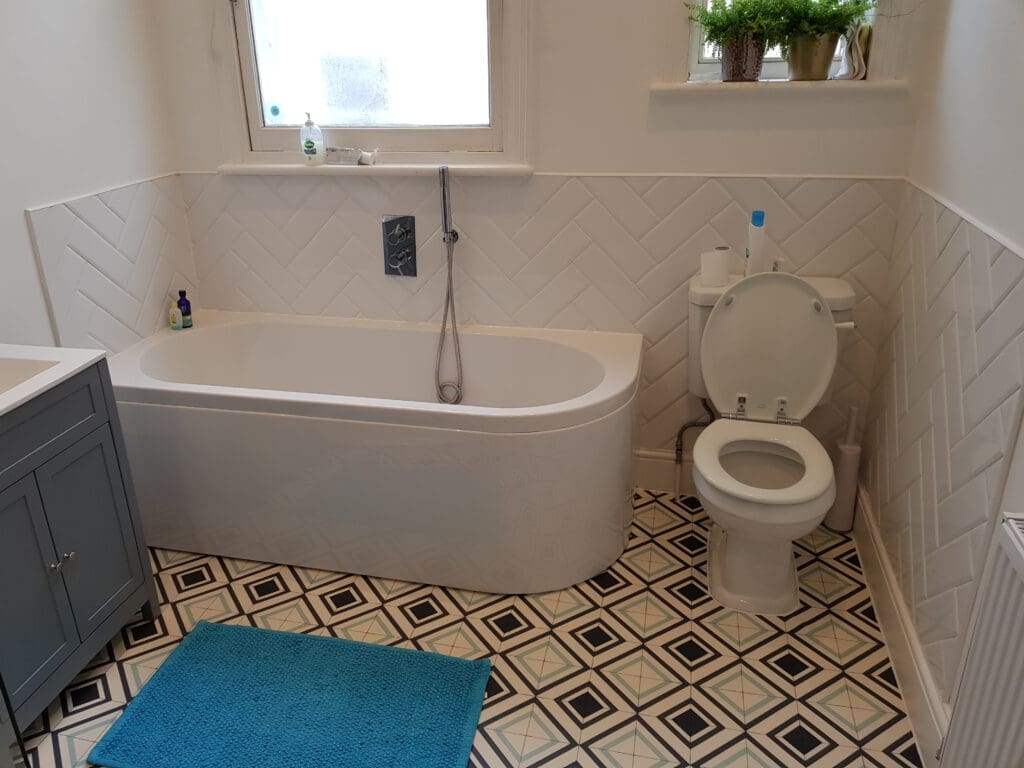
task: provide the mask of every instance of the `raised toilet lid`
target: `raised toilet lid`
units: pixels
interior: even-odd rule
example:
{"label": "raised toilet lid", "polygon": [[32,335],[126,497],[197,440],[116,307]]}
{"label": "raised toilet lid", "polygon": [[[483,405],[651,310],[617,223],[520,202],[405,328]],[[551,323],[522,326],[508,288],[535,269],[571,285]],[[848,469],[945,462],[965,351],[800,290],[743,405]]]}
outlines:
{"label": "raised toilet lid", "polygon": [[[711,400],[721,414],[739,413],[739,397],[746,396],[745,418],[760,421],[777,421],[780,414],[789,419],[803,420],[820,401],[832,377],[837,356],[837,336],[831,310],[820,294],[806,282],[795,276],[783,273],[760,273],[741,280],[724,293],[711,312],[702,338],[700,351],[705,383]],[[782,414],[779,407],[780,398],[785,401]]]}

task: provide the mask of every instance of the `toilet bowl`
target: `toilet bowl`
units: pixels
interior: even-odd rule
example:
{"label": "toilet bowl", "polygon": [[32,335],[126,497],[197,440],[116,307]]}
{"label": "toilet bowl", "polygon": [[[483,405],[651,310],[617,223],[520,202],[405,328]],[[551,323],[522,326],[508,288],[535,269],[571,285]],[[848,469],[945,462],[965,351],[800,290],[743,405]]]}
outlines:
{"label": "toilet bowl", "polygon": [[834,370],[837,346],[833,316],[822,296],[796,276],[768,272],[744,279],[725,292],[709,317],[701,343],[701,361],[709,396],[722,416],[703,431],[694,445],[694,484],[713,525],[709,545],[709,585],[712,596],[728,607],[764,614],[787,614],[799,606],[792,542],[817,528],[836,497],[833,465],[822,444],[800,423],[824,394]]}
{"label": "toilet bowl", "polygon": [[792,553],[792,542],[816,529],[836,498],[832,461],[818,440],[803,427],[721,419],[709,426],[698,439],[694,449],[694,479],[697,491],[713,524],[709,554],[709,584],[712,595],[726,606],[757,613],[786,614],[798,606],[795,566]]}

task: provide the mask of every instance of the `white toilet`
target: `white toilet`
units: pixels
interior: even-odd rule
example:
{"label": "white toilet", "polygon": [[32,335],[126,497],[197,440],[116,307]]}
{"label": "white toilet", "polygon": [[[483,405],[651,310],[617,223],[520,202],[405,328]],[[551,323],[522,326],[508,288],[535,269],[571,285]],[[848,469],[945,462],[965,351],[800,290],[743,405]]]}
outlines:
{"label": "white toilet", "polygon": [[694,448],[694,483],[713,525],[709,548],[709,583],[711,594],[726,606],[763,614],[786,614],[799,606],[792,542],[817,528],[835,499],[833,464],[822,445],[801,423],[827,392],[837,357],[837,334],[832,308],[808,280],[784,273],[761,273],[727,287],[704,320],[700,342],[700,367],[708,396],[721,416],[700,434]]}

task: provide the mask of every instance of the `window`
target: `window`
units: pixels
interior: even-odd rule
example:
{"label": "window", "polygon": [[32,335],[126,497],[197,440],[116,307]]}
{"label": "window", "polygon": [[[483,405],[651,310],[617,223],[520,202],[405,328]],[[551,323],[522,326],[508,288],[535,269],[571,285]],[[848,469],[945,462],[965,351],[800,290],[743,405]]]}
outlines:
{"label": "window", "polygon": [[[720,57],[714,46],[706,41],[698,25],[691,25],[691,35],[689,73],[689,81],[716,81],[721,79],[721,68]],[[786,80],[788,76],[788,64],[782,57],[781,47],[777,46],[767,50],[762,71],[761,80]],[[838,69],[839,58],[838,49],[830,74],[834,74]],[[707,0],[709,6],[711,0]]]}
{"label": "window", "polygon": [[446,0],[442,4],[415,0],[307,0],[299,5],[291,0],[240,0],[236,5],[236,27],[252,150],[296,150],[299,130],[308,111],[324,131],[327,145],[404,152],[502,152],[515,142],[517,131],[509,127],[509,95],[514,95],[519,77],[510,84],[502,77],[517,67],[523,55],[512,33],[526,24],[509,23],[503,12],[514,17],[522,11],[504,8],[502,0]]}

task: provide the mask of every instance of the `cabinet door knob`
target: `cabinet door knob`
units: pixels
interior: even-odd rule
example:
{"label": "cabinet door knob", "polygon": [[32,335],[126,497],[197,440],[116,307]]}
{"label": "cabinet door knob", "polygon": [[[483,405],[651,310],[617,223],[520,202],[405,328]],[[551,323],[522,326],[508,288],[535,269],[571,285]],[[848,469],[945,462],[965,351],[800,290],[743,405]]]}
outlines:
{"label": "cabinet door knob", "polygon": [[49,564],[49,569],[54,572],[61,572],[63,569],[63,562],[58,562]]}
{"label": "cabinet door knob", "polygon": [[73,561],[76,559],[77,555],[76,551],[72,551],[67,553],[64,553],[63,558],[64,561]]}

